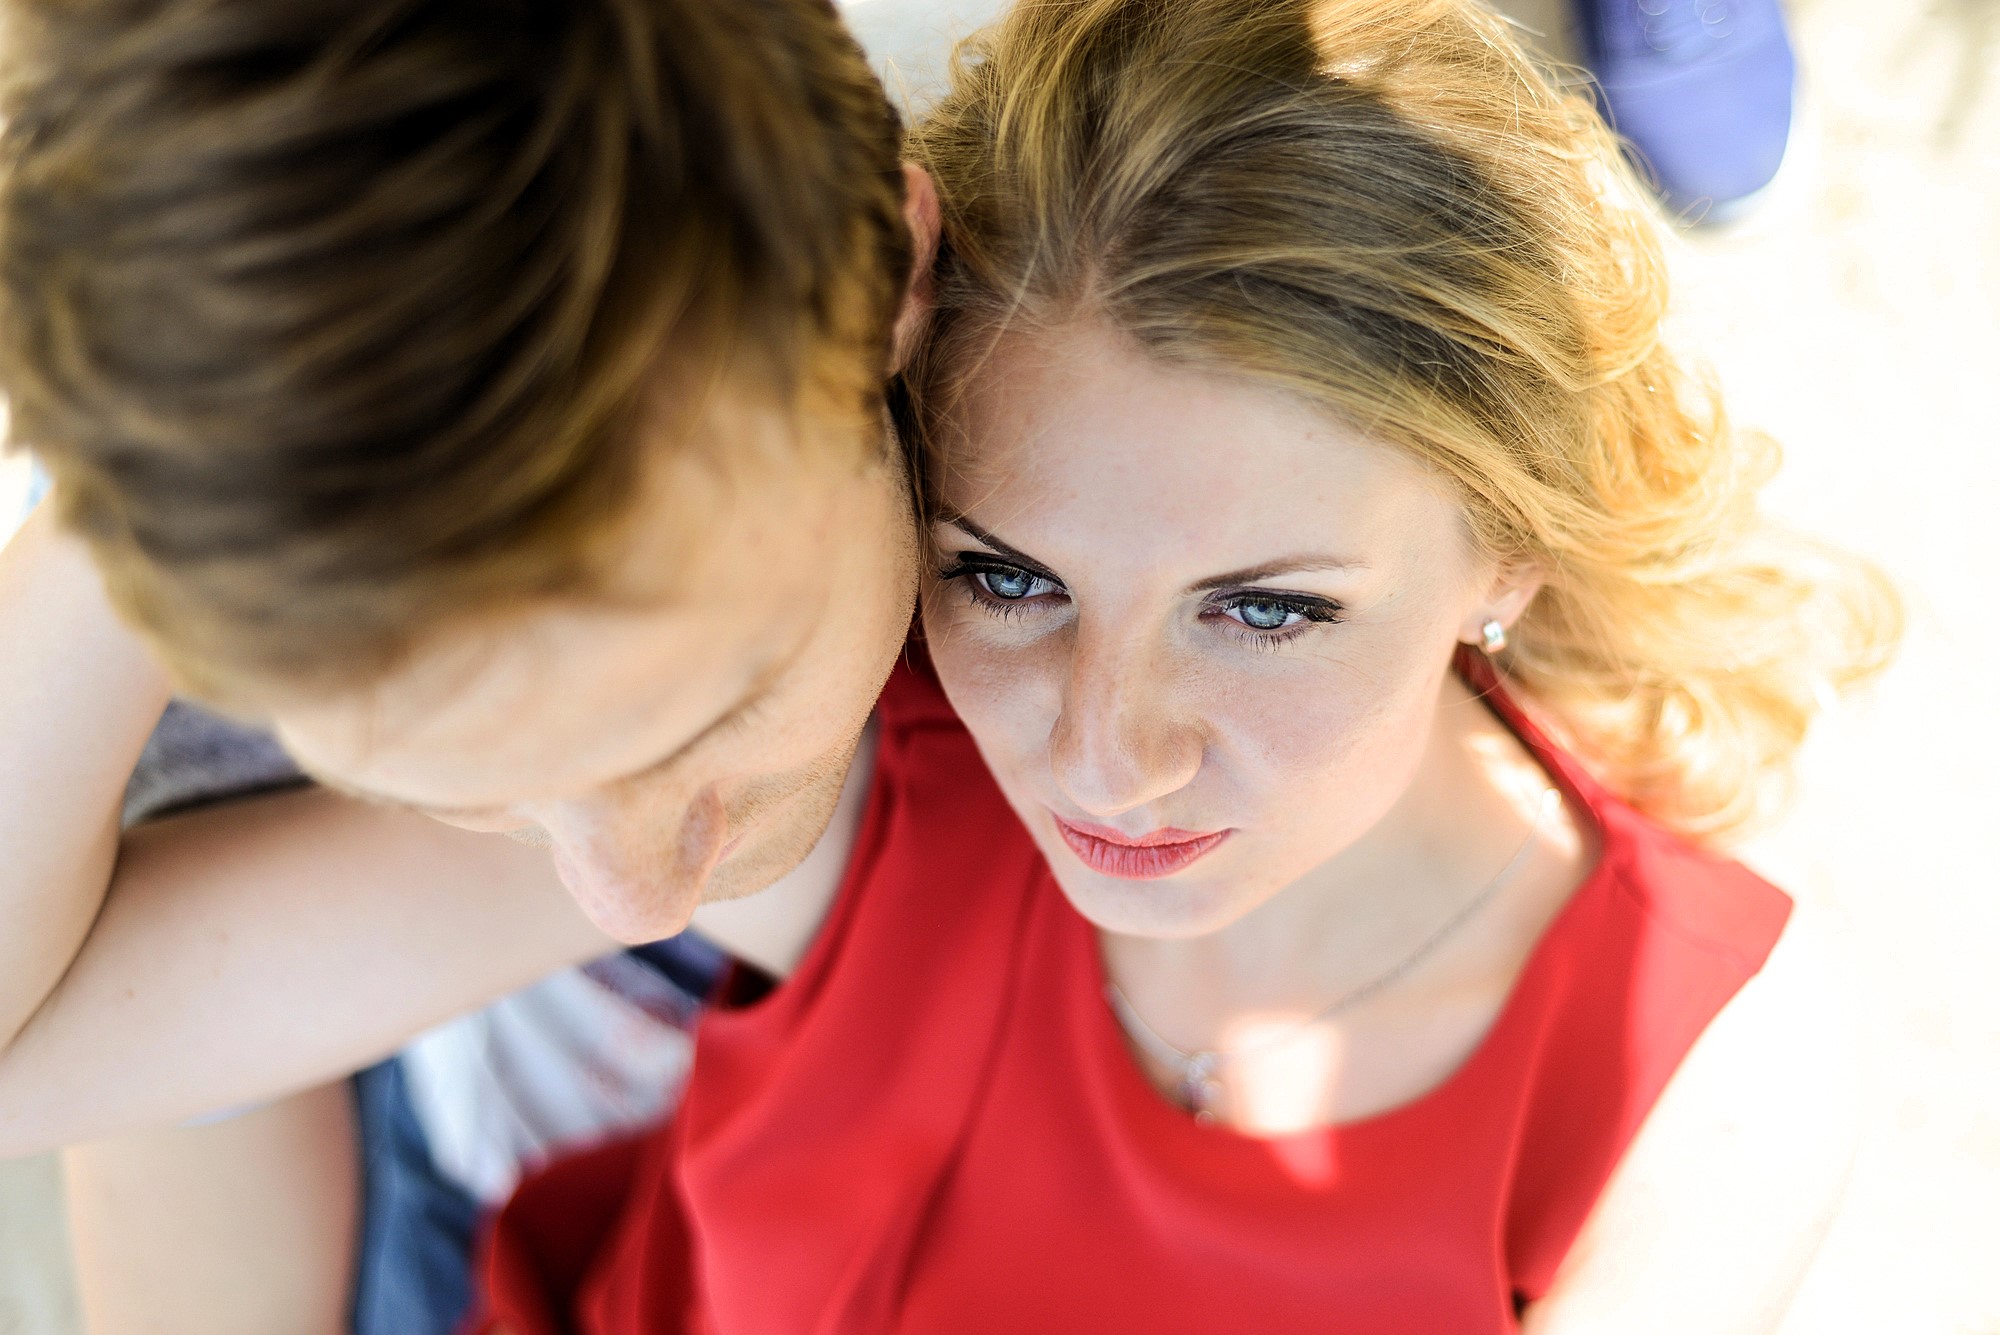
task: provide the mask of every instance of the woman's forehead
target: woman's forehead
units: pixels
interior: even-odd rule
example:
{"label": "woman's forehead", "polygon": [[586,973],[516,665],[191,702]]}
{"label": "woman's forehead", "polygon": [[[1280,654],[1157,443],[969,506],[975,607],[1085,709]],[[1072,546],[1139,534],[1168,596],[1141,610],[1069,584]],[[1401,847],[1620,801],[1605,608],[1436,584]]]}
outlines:
{"label": "woman's forehead", "polygon": [[1261,564],[1276,550],[1349,551],[1351,559],[1370,564],[1400,550],[1419,558],[1462,527],[1458,506],[1444,485],[1417,459],[1287,395],[1238,377],[1161,363],[1116,335],[1088,328],[1005,340],[967,389],[933,489],[947,512],[968,515],[996,533],[1085,539],[1102,552],[1118,548],[1198,554],[1204,559]]}

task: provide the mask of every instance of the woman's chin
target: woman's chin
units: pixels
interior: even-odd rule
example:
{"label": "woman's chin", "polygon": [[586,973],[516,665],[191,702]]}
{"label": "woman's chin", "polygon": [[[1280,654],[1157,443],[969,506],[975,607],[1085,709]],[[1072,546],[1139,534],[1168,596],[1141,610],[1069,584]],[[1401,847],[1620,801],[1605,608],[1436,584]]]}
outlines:
{"label": "woman's chin", "polygon": [[1050,858],[1053,876],[1072,907],[1095,927],[1113,934],[1156,939],[1183,939],[1203,936],[1227,927],[1254,907],[1254,901],[1245,900],[1241,886],[1219,884],[1188,871],[1176,876],[1140,880],[1115,877],[1087,868],[1070,855],[1061,860]]}

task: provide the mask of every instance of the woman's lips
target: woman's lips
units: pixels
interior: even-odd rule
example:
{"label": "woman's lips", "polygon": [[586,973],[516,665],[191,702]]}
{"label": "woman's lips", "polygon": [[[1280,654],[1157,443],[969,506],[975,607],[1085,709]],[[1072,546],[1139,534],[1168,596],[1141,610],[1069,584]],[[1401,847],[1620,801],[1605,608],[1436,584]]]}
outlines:
{"label": "woman's lips", "polygon": [[1067,845],[1085,865],[1100,873],[1123,879],[1157,879],[1178,873],[1222,843],[1232,833],[1228,829],[1204,834],[1167,827],[1135,838],[1106,827],[1069,821],[1052,812],[1057,827]]}

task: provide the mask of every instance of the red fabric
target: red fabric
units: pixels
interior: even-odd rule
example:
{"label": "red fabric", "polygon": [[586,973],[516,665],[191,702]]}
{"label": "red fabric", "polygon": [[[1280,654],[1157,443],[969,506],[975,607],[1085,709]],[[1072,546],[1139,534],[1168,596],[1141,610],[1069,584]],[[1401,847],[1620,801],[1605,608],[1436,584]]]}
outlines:
{"label": "red fabric", "polygon": [[[985,1332],[1325,1332],[1380,1335],[1516,1331],[1518,1305],[1542,1293],[1631,1137],[1695,1037],[1763,961],[1786,921],[1791,901],[1738,865],[1692,850],[1604,792],[1501,700],[1497,706],[1601,827],[1602,859],[1539,941],[1493,1028],[1465,1064],[1432,1093],[1377,1117],[1271,1141],[1198,1126],[1155,1094],[1128,1053],[1105,1005],[1093,930],[1067,906],[934,685],[904,669],[884,697],[878,770],[859,845],[830,922],[793,978],[760,1004],[706,1020],[682,1111],[644,1143],[557,1165],[527,1185],[500,1218],[486,1263],[489,1316],[520,1335],[981,1335]],[[628,1174],[623,1194],[609,1190],[610,1171]]]}

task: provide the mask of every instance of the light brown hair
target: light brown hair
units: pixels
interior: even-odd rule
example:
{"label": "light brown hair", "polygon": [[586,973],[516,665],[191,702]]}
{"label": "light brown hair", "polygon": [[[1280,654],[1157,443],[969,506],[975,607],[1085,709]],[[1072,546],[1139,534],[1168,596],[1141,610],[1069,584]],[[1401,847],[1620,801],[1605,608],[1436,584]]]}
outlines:
{"label": "light brown hair", "polygon": [[1002,334],[1029,335],[1081,317],[1108,322],[1157,357],[1271,384],[1417,456],[1452,488],[1483,551],[1547,575],[1499,666],[1613,787],[1662,821],[1699,836],[1736,830],[1768,809],[1823,698],[1882,667],[1900,630],[1899,602],[1885,580],[1864,562],[1777,531],[1758,516],[1755,496],[1778,462],[1767,440],[1730,429],[1713,392],[1660,342],[1666,285],[1657,237],[1610,135],[1586,99],[1554,88],[1490,11],[1453,0],[1028,0],[958,53],[951,92],[914,133],[912,154],[937,180],[945,222],[934,322],[908,380],[918,432],[943,441],[963,381]]}
{"label": "light brown hair", "polygon": [[11,399],[14,434],[52,471],[64,518],[91,540],[116,600],[190,682],[222,698],[367,679],[438,623],[516,601],[596,589],[647,458],[699,434],[657,405],[663,375],[686,387],[685,419],[718,379],[783,402],[878,419],[890,329],[909,267],[896,118],[829,0],[27,0],[12,9],[0,164],[0,380]]}

